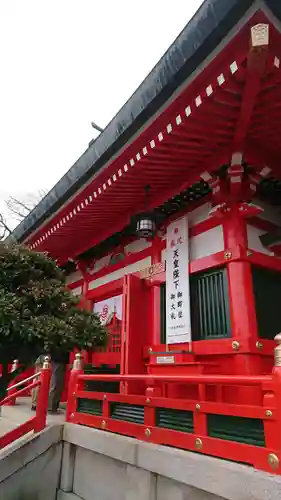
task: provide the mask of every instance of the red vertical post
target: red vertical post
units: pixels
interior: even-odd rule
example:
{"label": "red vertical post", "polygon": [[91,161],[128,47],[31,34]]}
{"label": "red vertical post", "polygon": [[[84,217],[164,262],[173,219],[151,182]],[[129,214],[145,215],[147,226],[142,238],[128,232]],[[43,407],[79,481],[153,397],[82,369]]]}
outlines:
{"label": "red vertical post", "polygon": [[[224,232],[225,253],[227,264],[230,309],[231,329],[233,341],[234,365],[235,374],[246,374],[250,375],[260,373],[261,362],[260,357],[254,347],[258,339],[258,334],[255,303],[252,278],[251,264],[247,260],[247,250],[248,244],[246,220],[239,212],[239,203],[237,202],[232,204],[230,213],[226,217],[223,224]],[[239,403],[255,404],[261,396],[258,388],[242,387],[244,388],[237,388],[233,394],[233,401]],[[232,261],[232,253],[236,258]],[[240,353],[241,350],[245,351]]]}
{"label": "red vertical post", "polygon": [[91,302],[87,299],[89,284],[89,275],[87,265],[87,263],[79,261],[75,263],[77,268],[81,273],[83,278],[82,291],[80,305],[80,307],[86,310],[91,311]]}
{"label": "red vertical post", "polygon": [[75,354],[75,360],[73,364],[73,367],[71,371],[70,376],[68,387],[68,393],[66,413],[66,421],[70,423],[75,413],[77,402],[76,397],[76,393],[78,381],[78,376],[83,374],[83,368],[82,357],[80,353]]}
{"label": "red vertical post", "polygon": [[[142,374],[146,373],[146,369],[145,362],[143,358],[143,348],[148,345],[150,330],[149,312],[150,298],[150,290],[144,284],[142,279],[132,274],[125,277],[124,282],[124,319],[122,327],[122,341],[121,364],[121,374]],[[139,394],[145,392],[144,383],[139,381],[130,381],[119,385],[122,391],[133,394]]]}
{"label": "red vertical post", "polygon": [[160,317],[161,309],[161,295],[160,286],[156,285],[156,286],[151,287],[150,292],[151,297],[150,304],[151,315],[150,328],[149,345],[156,345],[160,344],[161,330],[161,321]]}
{"label": "red vertical post", "polygon": [[274,352],[274,367],[272,373],[273,387],[273,391],[266,394],[264,399],[265,411],[264,427],[265,437],[265,444],[269,451],[266,463],[254,464],[256,467],[276,473],[281,474],[281,435],[280,431],[281,425],[281,334],[279,333],[275,338],[277,345]]}
{"label": "red vertical post", "polygon": [[[83,280],[82,287],[82,291],[79,306],[79,308],[91,312],[92,310],[92,302],[88,300],[89,282],[89,271],[88,267],[87,262],[79,261],[79,259],[76,263],[76,269],[80,271],[82,275]],[[70,368],[68,364],[65,382],[64,390],[62,395],[61,402],[65,402],[69,391],[69,386]],[[83,357],[85,362],[88,363],[90,358],[88,351],[83,351]],[[71,353],[69,363],[71,363],[71,357],[75,355],[75,351]]]}
{"label": "red vertical post", "polygon": [[[156,345],[160,343],[160,286],[153,286],[150,290],[150,309],[151,313],[150,328],[149,343],[152,345]],[[152,247],[151,264],[153,265],[161,262],[162,254],[162,242],[161,238],[157,235],[154,239],[152,243]]]}
{"label": "red vertical post", "polygon": [[[230,308],[232,331],[232,335],[236,340],[257,339],[257,326],[255,304],[252,279],[251,265],[247,260],[247,245],[248,247],[246,220],[238,214],[238,206],[231,209],[231,214],[226,217],[223,224],[224,232],[224,239],[226,255],[229,255],[229,261],[227,264],[229,293],[230,301]],[[241,254],[240,260],[231,261],[231,255],[233,251]]]}
{"label": "red vertical post", "polygon": [[50,357],[46,356],[42,369],[40,373],[40,383],[36,408],[36,417],[35,432],[39,432],[45,428],[47,416],[48,408],[49,391],[51,375],[51,370],[49,358]]}
{"label": "red vertical post", "polygon": [[156,235],[153,240],[152,243],[152,248],[151,263],[152,265],[157,263],[161,262],[162,245],[162,241],[160,237],[157,235]]}

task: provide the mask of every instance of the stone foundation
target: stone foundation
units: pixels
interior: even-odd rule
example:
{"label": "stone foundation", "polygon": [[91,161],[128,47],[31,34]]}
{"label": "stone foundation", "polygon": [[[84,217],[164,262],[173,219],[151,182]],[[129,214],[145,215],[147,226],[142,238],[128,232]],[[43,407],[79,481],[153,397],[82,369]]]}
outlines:
{"label": "stone foundation", "polygon": [[250,467],[172,448],[160,446],[113,434],[72,424],[50,426],[40,434],[31,436],[8,448],[0,454],[0,498],[4,500],[218,500],[281,500],[281,477],[255,470]]}

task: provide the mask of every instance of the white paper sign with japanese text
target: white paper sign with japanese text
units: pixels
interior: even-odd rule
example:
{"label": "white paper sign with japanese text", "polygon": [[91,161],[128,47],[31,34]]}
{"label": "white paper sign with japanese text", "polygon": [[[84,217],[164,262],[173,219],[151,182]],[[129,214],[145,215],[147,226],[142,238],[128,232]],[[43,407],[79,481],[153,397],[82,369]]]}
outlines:
{"label": "white paper sign with japanese text", "polygon": [[191,342],[191,326],[190,303],[189,270],[189,249],[188,226],[188,220],[186,216],[173,222],[167,227],[166,250],[166,344],[184,343]]}

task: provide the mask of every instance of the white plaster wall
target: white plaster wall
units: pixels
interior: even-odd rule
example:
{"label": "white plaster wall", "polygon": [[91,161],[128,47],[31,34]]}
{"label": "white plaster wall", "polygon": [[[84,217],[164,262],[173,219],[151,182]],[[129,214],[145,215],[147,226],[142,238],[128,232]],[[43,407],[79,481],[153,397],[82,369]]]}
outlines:
{"label": "white plaster wall", "polygon": [[262,244],[259,237],[264,234],[266,232],[249,224],[248,223],[247,228],[248,248],[267,255],[273,255],[271,251],[270,251],[265,247]]}
{"label": "white plaster wall", "polygon": [[91,271],[93,273],[95,273],[99,271],[105,267],[108,266],[109,263],[111,258],[111,254],[107,255],[108,256],[103,257],[95,262],[94,267]]}
{"label": "white plaster wall", "polygon": [[152,243],[144,239],[140,239],[130,243],[124,247],[125,252],[128,256],[130,254],[139,252],[143,250],[152,246]]}
{"label": "white plaster wall", "polygon": [[188,219],[190,227],[192,227],[197,224],[209,218],[210,218],[209,213],[212,207],[210,202],[209,204],[209,202],[205,204],[200,206],[191,212],[188,213]]}
{"label": "white plaster wall", "polygon": [[[221,225],[192,237],[189,241],[190,247],[190,260],[194,260],[209,256],[213,254],[224,250],[224,246],[223,229]],[[162,262],[166,260],[166,248],[161,253],[161,258]]]}
{"label": "white plaster wall", "polygon": [[98,287],[121,278],[125,276],[126,274],[130,274],[135,273],[151,265],[151,256],[148,257],[128,266],[119,269],[102,277],[92,281],[89,284],[89,290],[98,288]]}
{"label": "white plaster wall", "polygon": [[164,248],[161,252],[161,262],[165,262],[166,260],[166,256],[167,250],[165,249]]}
{"label": "white plaster wall", "polygon": [[74,283],[82,278],[82,274],[78,269],[77,271],[70,274],[66,277],[66,282],[67,284]]}
{"label": "white plaster wall", "polygon": [[71,293],[76,296],[78,296],[82,294],[82,286],[78,286],[78,287],[71,290]]}
{"label": "white plaster wall", "polygon": [[220,225],[202,233],[191,238],[190,239],[190,260],[194,260],[209,256],[216,253],[224,250],[224,246],[223,229],[221,225]]}
{"label": "white plaster wall", "polygon": [[256,199],[252,202],[259,206],[264,210],[259,216],[259,218],[270,221],[271,222],[279,226],[281,226],[281,212],[280,208],[275,207],[258,199]]}

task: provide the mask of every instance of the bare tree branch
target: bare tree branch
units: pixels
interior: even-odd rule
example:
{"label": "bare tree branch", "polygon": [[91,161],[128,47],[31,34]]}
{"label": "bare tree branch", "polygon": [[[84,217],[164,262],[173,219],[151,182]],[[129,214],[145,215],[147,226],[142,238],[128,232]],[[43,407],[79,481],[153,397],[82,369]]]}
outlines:
{"label": "bare tree branch", "polygon": [[28,194],[22,199],[17,198],[11,195],[6,202],[7,211],[10,217],[18,222],[24,219],[41,200],[46,194],[46,191],[41,190],[36,193]]}
{"label": "bare tree branch", "polygon": [[7,218],[13,226],[12,221],[21,222],[33,209],[41,200],[46,194],[46,191],[41,190],[36,193],[28,194],[22,199],[11,196],[5,201],[6,209],[7,207],[7,213],[6,217],[0,212],[0,241],[5,239],[13,233],[7,222]]}
{"label": "bare tree branch", "polygon": [[15,210],[15,206],[19,206],[20,207],[24,210],[28,212],[31,210],[31,207],[27,205],[23,202],[22,201],[15,198],[11,196],[6,202],[7,207],[11,210]]}
{"label": "bare tree branch", "polygon": [[9,227],[8,227],[4,218],[2,214],[0,214],[0,241],[4,240],[7,236],[11,234],[12,232]]}

